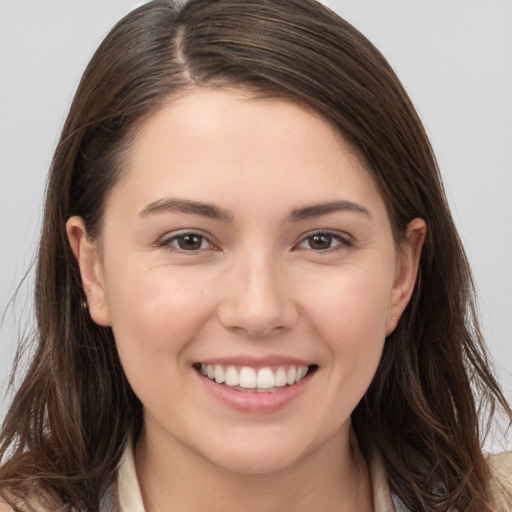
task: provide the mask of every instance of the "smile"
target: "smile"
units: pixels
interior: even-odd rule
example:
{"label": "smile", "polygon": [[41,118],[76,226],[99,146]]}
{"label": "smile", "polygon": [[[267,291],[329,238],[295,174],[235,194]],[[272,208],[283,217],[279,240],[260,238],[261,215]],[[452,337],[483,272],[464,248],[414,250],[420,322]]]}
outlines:
{"label": "smile", "polygon": [[272,367],[255,368],[248,366],[237,367],[233,366],[224,366],[216,364],[203,364],[198,365],[199,372],[204,376],[218,384],[241,391],[265,393],[274,392],[285,387],[293,386],[302,380],[310,371],[315,365],[310,366],[300,365],[289,365],[272,368]]}

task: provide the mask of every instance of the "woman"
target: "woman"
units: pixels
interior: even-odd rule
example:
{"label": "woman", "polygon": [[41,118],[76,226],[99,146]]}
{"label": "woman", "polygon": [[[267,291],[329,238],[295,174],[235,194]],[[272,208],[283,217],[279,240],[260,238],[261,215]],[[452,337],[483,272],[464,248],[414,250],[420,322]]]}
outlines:
{"label": "woman", "polygon": [[165,1],[150,2],[125,17],[105,39],[88,66],[74,100],[53,161],[48,188],[36,283],[38,343],[31,365],[9,411],[1,435],[0,487],[7,510],[189,510],[456,510],[478,511],[507,510],[511,507],[510,457],[505,454],[489,461],[481,452],[479,421],[481,407],[501,406],[512,419],[512,413],[489,369],[474,312],[470,272],[445,200],[434,156],[417,115],[397,79],[379,52],[351,26],[313,0],[192,0],[181,7]]}

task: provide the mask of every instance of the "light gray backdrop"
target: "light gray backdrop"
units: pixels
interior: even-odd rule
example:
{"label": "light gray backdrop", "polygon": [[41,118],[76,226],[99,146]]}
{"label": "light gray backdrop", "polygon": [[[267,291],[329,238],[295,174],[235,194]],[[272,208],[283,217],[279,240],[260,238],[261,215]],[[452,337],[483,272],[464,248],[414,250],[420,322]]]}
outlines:
{"label": "light gray backdrop", "polygon": [[[479,292],[483,326],[500,378],[512,399],[512,0],[325,0],[327,4],[355,25],[379,47],[398,73],[419,111],[437,154],[456,221],[473,267]],[[129,0],[0,0],[0,312],[4,311],[17,285],[32,261],[40,222],[45,176],[64,119],[79,78],[91,54],[113,23],[134,7],[143,3]],[[25,285],[13,311],[7,314],[0,332],[0,395],[4,392],[5,382],[14,352],[19,329],[29,325],[29,301]],[[3,395],[0,399],[0,419],[6,407]]]}

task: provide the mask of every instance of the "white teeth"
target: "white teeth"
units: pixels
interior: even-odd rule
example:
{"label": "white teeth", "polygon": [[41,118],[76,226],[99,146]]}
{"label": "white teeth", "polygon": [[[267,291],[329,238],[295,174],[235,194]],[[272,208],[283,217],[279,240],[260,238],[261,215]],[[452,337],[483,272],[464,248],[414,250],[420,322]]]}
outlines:
{"label": "white teeth", "polygon": [[282,387],[286,385],[286,373],[284,369],[280,367],[277,371],[274,377],[274,385],[277,387]]}
{"label": "white teeth", "polygon": [[286,379],[288,385],[292,385],[296,382],[296,378],[297,372],[296,368],[292,366],[292,367],[289,368]]}
{"label": "white teeth", "polygon": [[258,371],[257,378],[257,388],[262,389],[269,389],[275,387],[275,380],[273,372],[270,368],[263,368]]}
{"label": "white teeth", "polygon": [[258,370],[251,367],[245,366],[237,370],[235,366],[222,367],[221,365],[201,364],[200,368],[200,372],[211,380],[215,380],[217,384],[224,384],[230,387],[241,387],[241,388],[265,391],[272,390],[300,382],[308,374],[308,366],[290,366],[287,371],[282,367],[277,368],[275,372],[269,367],[265,367]]}
{"label": "white teeth", "polygon": [[252,389],[256,388],[256,373],[254,369],[250,367],[242,367],[239,374],[239,383],[240,387],[246,388],[248,389]]}
{"label": "white teeth", "polygon": [[234,387],[239,385],[239,376],[238,371],[233,367],[231,366],[227,368],[225,375],[225,382],[227,386],[229,386]]}
{"label": "white teeth", "polygon": [[214,372],[215,380],[218,384],[223,383],[225,380],[225,375],[223,370],[221,366],[217,365],[214,368]]}
{"label": "white teeth", "polygon": [[300,367],[299,367],[297,371],[296,382],[298,382],[304,378],[307,372],[307,367],[302,366]]}

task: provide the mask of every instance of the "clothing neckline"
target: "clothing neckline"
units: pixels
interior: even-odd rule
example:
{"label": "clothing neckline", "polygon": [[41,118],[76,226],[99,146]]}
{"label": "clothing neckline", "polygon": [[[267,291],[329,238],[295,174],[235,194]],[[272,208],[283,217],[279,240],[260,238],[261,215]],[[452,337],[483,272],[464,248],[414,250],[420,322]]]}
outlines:
{"label": "clothing neckline", "polygon": [[[136,472],[133,446],[129,441],[119,465],[117,489],[112,493],[117,494],[118,512],[145,512],[142,496]],[[382,459],[378,452],[374,451],[367,463],[370,471],[373,494],[374,508],[375,512],[407,512],[407,509],[391,493],[388,482]]]}

